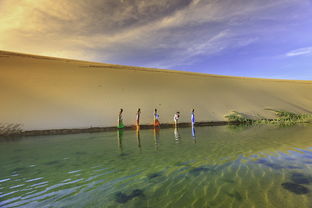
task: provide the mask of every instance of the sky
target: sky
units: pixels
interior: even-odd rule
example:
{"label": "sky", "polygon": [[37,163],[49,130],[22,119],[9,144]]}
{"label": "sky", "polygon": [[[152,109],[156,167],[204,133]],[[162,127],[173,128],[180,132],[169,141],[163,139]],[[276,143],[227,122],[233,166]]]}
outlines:
{"label": "sky", "polygon": [[251,77],[312,80],[312,0],[180,0],[34,0],[0,0],[0,50],[11,51],[100,62],[127,65],[224,75]]}

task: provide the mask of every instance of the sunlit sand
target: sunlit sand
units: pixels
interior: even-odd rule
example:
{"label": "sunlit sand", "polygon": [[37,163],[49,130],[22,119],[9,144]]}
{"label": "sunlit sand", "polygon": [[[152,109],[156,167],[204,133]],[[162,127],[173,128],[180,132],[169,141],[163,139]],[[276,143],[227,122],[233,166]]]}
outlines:
{"label": "sunlit sand", "polygon": [[275,116],[267,108],[297,112],[312,113],[312,81],[297,81],[260,79],[223,76],[144,68],[54,58],[6,52],[2,51],[0,55],[0,92],[1,98],[0,107],[0,123],[22,124],[24,130],[56,129],[61,128],[84,128],[100,126],[116,126],[120,107],[124,109],[123,116],[125,125],[135,125],[136,110],[141,107],[141,124],[152,124],[154,109],[158,109],[160,123],[173,123],[173,114],[178,111],[181,113],[180,122],[191,122],[191,110],[195,108],[196,121],[223,121],[225,115],[234,110],[252,116],[259,116],[270,117]]}

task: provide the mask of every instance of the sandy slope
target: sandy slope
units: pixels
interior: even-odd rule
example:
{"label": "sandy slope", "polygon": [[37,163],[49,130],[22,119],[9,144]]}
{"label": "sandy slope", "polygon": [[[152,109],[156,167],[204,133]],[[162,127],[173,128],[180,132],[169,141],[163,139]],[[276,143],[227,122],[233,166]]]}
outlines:
{"label": "sandy slope", "polygon": [[80,128],[93,126],[112,126],[116,124],[117,116],[120,107],[124,108],[124,118],[126,124],[134,124],[135,114],[138,107],[142,108],[142,123],[151,123],[153,118],[153,109],[158,107],[161,122],[172,122],[172,118],[175,111],[181,111],[181,121],[185,122],[189,121],[191,108],[195,108],[198,121],[214,121],[225,120],[223,116],[233,110],[251,115],[273,116],[265,108],[281,109],[298,112],[312,112],[312,81],[295,81],[255,79],[219,76],[133,67],[78,61],[12,53],[0,51],[0,122],[15,123],[22,123],[25,130],[61,128]]}

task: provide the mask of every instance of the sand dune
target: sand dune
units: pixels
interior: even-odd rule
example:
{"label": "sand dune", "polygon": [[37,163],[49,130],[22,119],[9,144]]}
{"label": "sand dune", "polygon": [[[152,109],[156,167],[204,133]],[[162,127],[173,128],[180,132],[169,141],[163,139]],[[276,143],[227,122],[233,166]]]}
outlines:
{"label": "sand dune", "polygon": [[115,126],[117,122],[117,116],[120,108],[124,108],[124,120],[127,125],[134,124],[136,110],[139,106],[142,111],[142,123],[149,124],[153,119],[153,109],[158,108],[161,122],[166,123],[172,122],[175,111],[181,111],[181,122],[188,122],[190,118],[190,112],[193,107],[196,111],[197,121],[224,121],[224,115],[234,110],[253,116],[261,115],[267,117],[273,117],[272,112],[266,111],[267,108],[307,113],[312,113],[312,81],[271,80],[211,75],[134,67],[97,63],[37,56],[0,51],[0,93],[1,97],[0,108],[0,123],[21,123],[24,130],[32,130],[66,128],[84,128],[92,126]]}

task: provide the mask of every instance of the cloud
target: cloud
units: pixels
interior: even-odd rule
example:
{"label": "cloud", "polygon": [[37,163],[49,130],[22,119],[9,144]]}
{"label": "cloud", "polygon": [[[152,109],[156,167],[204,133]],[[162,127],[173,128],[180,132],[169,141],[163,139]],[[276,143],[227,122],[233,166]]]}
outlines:
{"label": "cloud", "polygon": [[287,53],[286,56],[290,57],[295,56],[311,55],[312,55],[312,47],[303,47],[305,48],[301,48],[294,50],[293,50]]}
{"label": "cloud", "polygon": [[183,64],[187,65],[196,62],[198,57],[216,55],[233,48],[242,48],[259,41],[275,28],[258,28],[256,22],[271,17],[271,21],[285,18],[285,14],[269,16],[265,13],[281,8],[297,3],[297,0],[265,0],[261,1],[255,0],[238,0],[234,2],[230,0],[97,0],[90,1],[80,0],[73,1],[67,0],[0,0],[0,49],[33,53],[44,55],[106,62],[113,63],[147,66],[156,66],[162,68],[167,68]]}

